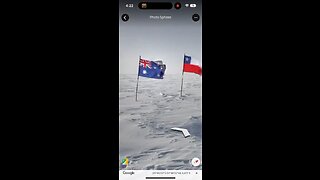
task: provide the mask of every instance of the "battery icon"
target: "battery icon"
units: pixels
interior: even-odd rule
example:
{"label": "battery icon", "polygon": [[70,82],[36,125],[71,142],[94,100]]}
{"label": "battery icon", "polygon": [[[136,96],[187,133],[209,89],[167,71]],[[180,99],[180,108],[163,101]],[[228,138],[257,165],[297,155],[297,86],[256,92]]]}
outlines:
{"label": "battery icon", "polygon": [[190,4],[191,9],[192,8],[195,8],[196,6],[196,4]]}

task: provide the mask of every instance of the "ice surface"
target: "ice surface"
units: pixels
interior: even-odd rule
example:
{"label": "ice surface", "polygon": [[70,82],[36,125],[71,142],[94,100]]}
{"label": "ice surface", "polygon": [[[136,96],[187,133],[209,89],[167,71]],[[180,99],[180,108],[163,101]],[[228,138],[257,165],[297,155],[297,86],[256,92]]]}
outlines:
{"label": "ice surface", "polygon": [[[125,169],[140,170],[146,170],[150,169],[159,170],[201,170],[203,166],[193,167],[189,162],[195,157],[202,159],[202,120],[201,107],[202,103],[201,94],[201,76],[189,73],[184,73],[184,80],[183,96],[180,98],[181,75],[165,75],[163,79],[153,79],[140,77],[139,81],[138,98],[137,103],[135,100],[135,92],[137,75],[120,75],[119,114],[120,138],[119,157],[119,161],[125,157],[129,157],[129,165]],[[190,132],[191,136],[185,139],[181,132],[170,130],[174,127],[185,128]]]}

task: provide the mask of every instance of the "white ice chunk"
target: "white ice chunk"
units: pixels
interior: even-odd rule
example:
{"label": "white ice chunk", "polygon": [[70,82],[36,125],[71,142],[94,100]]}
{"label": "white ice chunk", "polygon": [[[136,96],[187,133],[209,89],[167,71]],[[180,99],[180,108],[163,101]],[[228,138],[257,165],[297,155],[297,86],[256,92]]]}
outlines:
{"label": "white ice chunk", "polygon": [[180,131],[182,132],[185,138],[190,136],[190,134],[187,129],[181,128],[171,128],[171,130]]}

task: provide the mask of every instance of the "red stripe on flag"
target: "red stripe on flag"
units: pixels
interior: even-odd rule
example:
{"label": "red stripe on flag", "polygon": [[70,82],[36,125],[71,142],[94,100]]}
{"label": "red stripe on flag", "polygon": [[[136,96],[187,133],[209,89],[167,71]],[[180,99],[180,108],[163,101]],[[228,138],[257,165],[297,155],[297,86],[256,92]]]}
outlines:
{"label": "red stripe on flag", "polygon": [[201,67],[196,65],[190,64],[184,64],[184,68],[183,71],[186,72],[196,73],[197,74],[202,75],[202,71]]}

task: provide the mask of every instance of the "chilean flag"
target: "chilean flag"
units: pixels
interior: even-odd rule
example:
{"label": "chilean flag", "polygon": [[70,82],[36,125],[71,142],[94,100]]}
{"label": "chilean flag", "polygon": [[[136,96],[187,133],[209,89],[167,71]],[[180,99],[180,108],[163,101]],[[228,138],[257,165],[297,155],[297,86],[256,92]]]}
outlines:
{"label": "chilean flag", "polygon": [[196,73],[194,74],[202,75],[202,69],[199,62],[195,60],[191,60],[191,56],[188,56],[184,55],[184,63],[183,72],[187,72]]}

